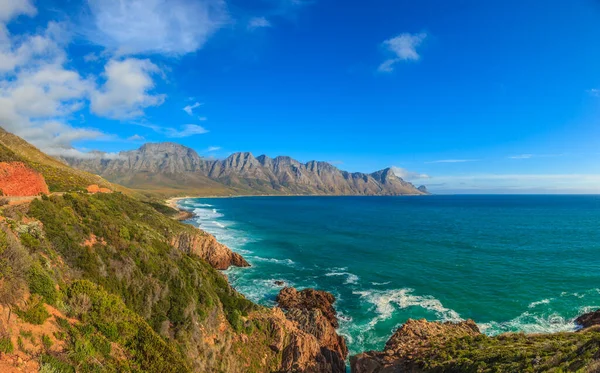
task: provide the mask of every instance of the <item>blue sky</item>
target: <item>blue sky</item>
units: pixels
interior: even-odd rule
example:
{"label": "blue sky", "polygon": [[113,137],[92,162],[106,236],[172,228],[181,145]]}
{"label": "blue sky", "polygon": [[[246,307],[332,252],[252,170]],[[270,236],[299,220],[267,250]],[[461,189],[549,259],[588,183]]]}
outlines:
{"label": "blue sky", "polygon": [[246,0],[0,0],[0,125],[30,141],[50,154],[86,157],[86,151],[98,149],[110,153],[136,148],[145,142],[174,141],[192,147],[204,156],[221,158],[236,151],[292,156],[302,161],[325,159],[348,171],[370,172],[393,165],[401,177],[441,193],[600,193],[600,2],[591,0],[562,1],[428,0],[413,1]]}

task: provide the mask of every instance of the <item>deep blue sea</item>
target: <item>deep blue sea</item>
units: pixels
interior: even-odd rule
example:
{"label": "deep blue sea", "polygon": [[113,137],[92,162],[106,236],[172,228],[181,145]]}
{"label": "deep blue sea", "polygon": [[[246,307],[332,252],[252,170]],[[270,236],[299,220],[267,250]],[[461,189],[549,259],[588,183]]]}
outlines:
{"label": "deep blue sea", "polygon": [[509,331],[523,331],[527,333],[575,330],[573,318],[586,311],[600,307],[600,196],[462,196],[393,197],[248,197],[181,200],[179,205],[198,214],[191,222],[214,235],[222,242],[243,255],[252,264],[252,268],[227,270],[227,274],[235,288],[252,300],[265,305],[272,305],[280,288],[273,281],[280,280],[298,288],[312,287],[332,292],[337,298],[336,307],[341,318],[340,332],[347,337],[351,353],[372,349],[381,349],[394,330],[409,318],[450,321],[472,318],[484,332],[491,335]]}

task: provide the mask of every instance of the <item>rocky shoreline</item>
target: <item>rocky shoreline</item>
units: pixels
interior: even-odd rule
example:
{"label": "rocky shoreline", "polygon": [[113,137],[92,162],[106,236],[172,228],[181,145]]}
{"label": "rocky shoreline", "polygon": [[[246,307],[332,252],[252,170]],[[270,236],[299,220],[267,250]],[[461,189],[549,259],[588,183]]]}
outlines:
{"label": "rocky shoreline", "polygon": [[[600,367],[600,310],[580,315],[575,321],[581,329],[574,332],[539,334],[507,333],[493,337],[482,334],[473,320],[458,322],[433,322],[410,319],[393,333],[382,351],[368,351],[349,357],[351,373],[380,373],[444,371],[547,371],[555,368],[580,371],[584,367]],[[316,373],[324,372],[343,373],[347,371],[348,350],[345,339],[337,333],[338,322],[334,296],[324,291],[309,289],[298,290],[290,287],[284,287],[276,298],[277,306],[271,310],[270,318],[275,342],[269,347],[275,352],[282,354],[281,372]],[[245,267],[249,265],[244,258],[220,243],[211,234],[209,240],[192,237],[175,237],[172,245],[184,251],[193,253],[205,259],[216,269],[226,269],[230,266]],[[181,212],[191,213],[180,208],[176,201],[190,197],[181,197],[168,200],[169,206]],[[595,351],[594,355],[582,354],[586,349]],[[208,235],[198,228],[198,235]]]}

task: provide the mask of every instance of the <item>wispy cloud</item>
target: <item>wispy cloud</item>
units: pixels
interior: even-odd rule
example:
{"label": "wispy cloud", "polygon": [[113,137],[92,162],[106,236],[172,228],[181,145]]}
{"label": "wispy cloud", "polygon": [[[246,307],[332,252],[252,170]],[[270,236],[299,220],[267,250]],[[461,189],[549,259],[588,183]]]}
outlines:
{"label": "wispy cloud", "polygon": [[221,148],[221,147],[216,146],[212,146],[210,147],[205,151],[210,152],[214,152],[222,149]]}
{"label": "wispy cloud", "polygon": [[138,0],[87,0],[90,9],[92,28],[85,33],[91,41],[121,54],[134,54],[151,53],[178,56],[197,51],[204,45],[212,34],[229,22],[229,17],[225,1],[220,0]]}
{"label": "wispy cloud", "polygon": [[403,61],[417,61],[421,58],[416,48],[419,47],[427,37],[426,33],[411,34],[409,33],[404,33],[383,42],[383,46],[387,52],[392,54],[394,56],[386,60],[378,67],[378,71],[383,72],[393,72],[396,64]]}
{"label": "wispy cloud", "polygon": [[265,17],[254,17],[249,20],[248,25],[248,29],[253,30],[258,28],[262,28],[271,27],[272,25],[269,20]]}
{"label": "wispy cloud", "polygon": [[436,186],[435,191],[439,192],[458,193],[579,193],[600,193],[600,174],[475,174],[469,175],[435,176],[431,178],[432,184],[427,185],[431,187]]}
{"label": "wispy cloud", "polygon": [[394,173],[397,177],[401,178],[407,181],[423,179],[429,179],[430,177],[429,175],[417,172],[407,170],[407,169],[399,167],[393,166],[391,168]]}
{"label": "wispy cloud", "polygon": [[599,89],[593,88],[595,89],[590,89],[586,91],[588,94],[594,97],[600,97],[600,89]]}
{"label": "wispy cloud", "polygon": [[169,138],[181,138],[208,133],[209,131],[203,127],[198,125],[192,124],[187,124],[180,127],[181,128],[165,127],[156,125],[149,123],[142,122],[138,123],[133,123],[143,127],[152,129],[152,130]]}
{"label": "wispy cloud", "polygon": [[457,163],[474,162],[479,161],[476,159],[445,159],[441,160],[438,160],[426,162],[424,162],[430,164],[439,163]]}
{"label": "wispy cloud", "polygon": [[193,114],[193,110],[203,105],[203,103],[195,102],[194,104],[185,106],[183,109],[188,115],[192,116]]}
{"label": "wispy cloud", "polygon": [[507,157],[510,159],[529,159],[533,157],[533,154],[520,154],[522,155],[517,155]]}

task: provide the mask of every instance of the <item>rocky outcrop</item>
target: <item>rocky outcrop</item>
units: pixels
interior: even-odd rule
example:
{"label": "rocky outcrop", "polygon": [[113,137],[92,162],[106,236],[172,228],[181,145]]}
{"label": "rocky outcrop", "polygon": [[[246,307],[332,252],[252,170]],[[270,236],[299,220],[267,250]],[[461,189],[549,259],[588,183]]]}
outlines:
{"label": "rocky outcrop", "polygon": [[95,184],[91,185],[89,185],[86,189],[88,193],[94,194],[99,193],[112,193],[112,189],[111,191],[110,189],[101,187]]}
{"label": "rocky outcrop", "polygon": [[218,242],[214,236],[204,232],[199,231],[192,233],[180,233],[172,238],[170,244],[174,247],[188,254],[194,254],[207,261],[213,267],[220,270],[225,270],[231,266],[244,267],[248,267],[251,265],[240,255],[232,251],[226,246]]}
{"label": "rocky outcrop", "polygon": [[423,370],[416,361],[427,356],[435,346],[440,346],[452,339],[481,335],[475,321],[469,320],[458,323],[451,323],[429,322],[425,320],[415,320],[409,319],[403,326],[399,328],[387,342],[383,351],[372,351],[359,354],[351,357],[351,372],[356,373],[383,373],[406,372],[419,372]]}
{"label": "rocky outcrop", "polygon": [[285,310],[292,310],[296,309],[301,310],[306,310],[319,309],[325,318],[336,328],[338,327],[337,314],[333,304],[335,301],[335,297],[328,292],[311,289],[306,289],[299,291],[292,287],[286,287],[280,291],[276,299],[278,306]]}
{"label": "rocky outcrop", "polygon": [[426,194],[429,194],[429,192],[426,186],[424,185],[422,185],[417,188],[417,189],[422,192]]}
{"label": "rocky outcrop", "polygon": [[0,189],[5,196],[33,196],[41,194],[48,194],[49,190],[44,178],[41,174],[30,168],[21,162],[0,162]]}
{"label": "rocky outcrop", "polygon": [[264,155],[255,158],[250,152],[235,153],[223,160],[207,159],[200,157],[194,150],[175,143],[146,144],[137,150],[122,152],[116,157],[97,152],[93,153],[96,157],[81,159],[68,158],[63,160],[74,167],[98,174],[114,182],[138,189],[164,187],[179,189],[202,189],[213,190],[220,187],[222,191],[234,194],[288,194],[333,195],[421,195],[426,193],[398,177],[389,168],[370,174],[345,172],[326,162],[310,161],[305,164],[286,156],[271,158]]}
{"label": "rocky outcrop", "polygon": [[580,316],[575,319],[575,323],[581,327],[585,329],[596,325],[600,325],[600,310],[597,310],[592,312],[586,313]]}
{"label": "rocky outcrop", "polygon": [[300,292],[293,288],[283,288],[277,298],[278,306],[287,311],[285,317],[294,327],[292,332],[282,350],[282,364],[281,371],[286,372],[314,373],[321,372],[345,373],[345,360],[348,354],[348,350],[344,338],[338,335],[336,329],[338,323],[333,305],[335,298],[328,293],[311,289],[306,289]]}

